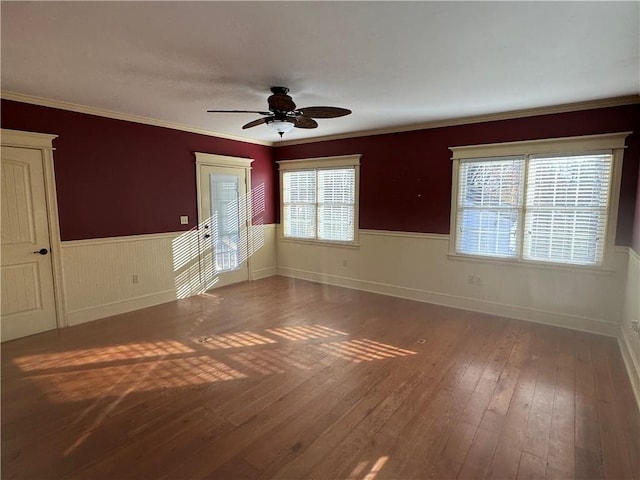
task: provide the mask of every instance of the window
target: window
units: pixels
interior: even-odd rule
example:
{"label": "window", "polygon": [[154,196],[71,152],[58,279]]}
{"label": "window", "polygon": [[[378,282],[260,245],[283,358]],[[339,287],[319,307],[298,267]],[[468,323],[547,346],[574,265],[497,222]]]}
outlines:
{"label": "window", "polygon": [[281,175],[282,219],[284,238],[314,241],[352,244],[356,242],[358,212],[357,211],[359,161],[360,155],[352,156],[287,161],[279,162]]}
{"label": "window", "polygon": [[622,151],[627,133],[464,147],[453,147],[454,177],[452,204],[452,236],[451,249],[453,254],[498,258],[524,261],[593,266],[602,266],[613,244]]}

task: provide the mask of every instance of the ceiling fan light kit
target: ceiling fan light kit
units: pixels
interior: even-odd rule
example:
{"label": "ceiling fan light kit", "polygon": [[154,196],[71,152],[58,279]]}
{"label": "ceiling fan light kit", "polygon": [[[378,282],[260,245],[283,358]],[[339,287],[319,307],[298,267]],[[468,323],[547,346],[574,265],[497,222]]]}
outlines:
{"label": "ceiling fan light kit", "polygon": [[208,110],[209,113],[255,113],[266,116],[250,122],[241,127],[244,129],[251,128],[264,123],[268,125],[282,137],[286,133],[290,132],[294,128],[314,129],[318,127],[318,123],[313,118],[335,118],[345,116],[353,112],[349,109],[337,107],[319,106],[297,109],[293,99],[288,95],[289,89],[285,87],[271,87],[272,95],[268,97],[267,101],[270,111],[231,110]]}
{"label": "ceiling fan light kit", "polygon": [[278,119],[274,117],[274,118],[264,121],[266,123],[282,137],[286,133],[290,132],[295,126],[295,120],[285,119]]}

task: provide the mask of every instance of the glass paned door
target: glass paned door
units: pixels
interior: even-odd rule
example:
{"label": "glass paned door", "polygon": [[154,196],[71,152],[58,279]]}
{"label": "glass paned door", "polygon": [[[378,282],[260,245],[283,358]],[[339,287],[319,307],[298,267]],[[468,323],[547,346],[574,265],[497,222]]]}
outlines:
{"label": "glass paned door", "polygon": [[248,280],[248,265],[247,261],[248,245],[248,211],[246,185],[246,170],[241,168],[200,165],[200,208],[201,278],[207,289],[241,281]]}
{"label": "glass paned door", "polygon": [[217,272],[225,272],[238,269],[242,258],[241,251],[240,219],[239,176],[235,175],[219,174],[211,173],[210,180],[212,223],[211,228],[212,234],[209,239],[212,244],[212,249],[215,253],[215,268]]}

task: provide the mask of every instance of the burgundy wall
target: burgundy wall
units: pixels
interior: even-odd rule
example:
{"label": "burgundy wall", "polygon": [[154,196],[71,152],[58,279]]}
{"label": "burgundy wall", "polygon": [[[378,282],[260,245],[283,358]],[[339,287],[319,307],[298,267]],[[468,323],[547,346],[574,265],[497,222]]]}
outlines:
{"label": "burgundy wall", "polygon": [[464,125],[280,147],[275,148],[275,160],[282,160],[353,154],[362,154],[360,184],[360,228],[431,233],[449,233],[451,182],[451,146],[517,141],[545,138],[631,131],[636,133],[628,137],[624,160],[616,241],[620,245],[631,246],[640,158],[640,104],[625,106]]}
{"label": "burgundy wall", "polygon": [[[450,146],[466,145],[627,131],[637,132],[627,138],[622,180],[616,243],[640,250],[640,213],[633,215],[640,204],[637,194],[640,182],[640,105],[634,105],[431,129],[273,148],[163,128],[10,101],[2,100],[1,124],[3,128],[56,134],[60,136],[54,141],[56,178],[62,240],[69,240],[186,230],[195,226],[197,216],[194,155],[196,151],[253,158],[252,185],[255,192],[264,189],[264,200],[254,198],[254,223],[273,223],[279,221],[277,179],[274,161],[362,153],[360,199],[360,228],[433,233],[449,233],[451,175]],[[189,215],[190,224],[184,226],[179,223],[179,215]]]}
{"label": "burgundy wall", "polygon": [[[265,191],[264,199],[254,199],[254,223],[274,223],[276,197],[274,180],[277,176],[270,147],[196,134],[187,132],[10,101],[2,100],[1,124],[3,128],[60,135],[54,142],[55,152],[54,156],[61,234],[62,240],[71,240],[188,230],[197,224],[196,172],[194,151],[253,158],[252,185],[254,191]],[[189,215],[189,225],[181,225],[178,218],[182,215]]]}

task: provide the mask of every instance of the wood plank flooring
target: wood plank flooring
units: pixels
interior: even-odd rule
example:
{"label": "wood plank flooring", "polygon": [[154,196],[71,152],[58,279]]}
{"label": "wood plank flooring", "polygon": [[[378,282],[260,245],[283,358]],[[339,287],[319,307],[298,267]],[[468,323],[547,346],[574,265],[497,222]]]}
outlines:
{"label": "wood plank flooring", "polygon": [[640,477],[640,417],[615,339],[285,278],[274,277],[215,290],[200,296],[2,344],[2,479],[172,479],[195,478],[246,479],[347,479],[352,480],[473,478],[623,479]]}

